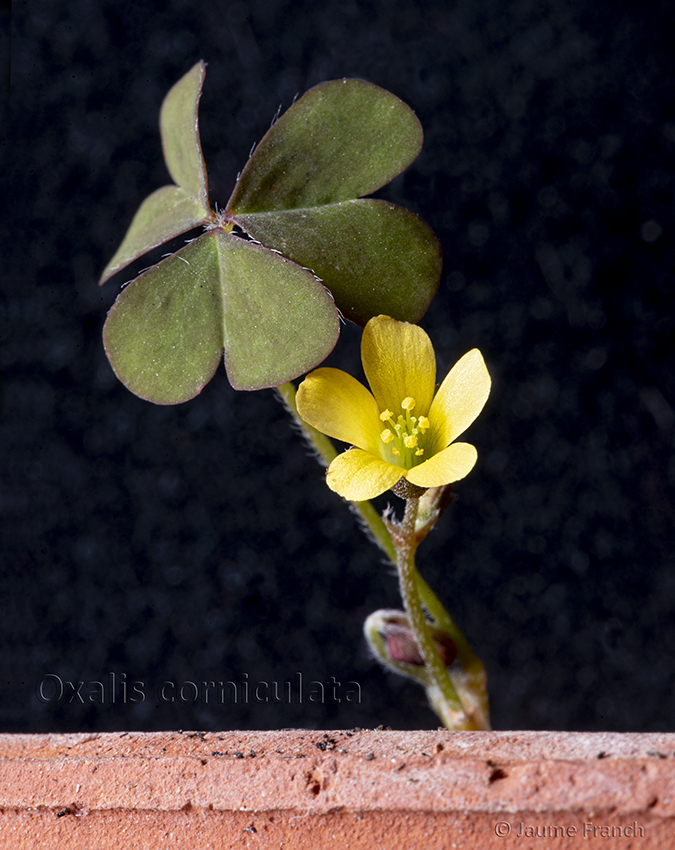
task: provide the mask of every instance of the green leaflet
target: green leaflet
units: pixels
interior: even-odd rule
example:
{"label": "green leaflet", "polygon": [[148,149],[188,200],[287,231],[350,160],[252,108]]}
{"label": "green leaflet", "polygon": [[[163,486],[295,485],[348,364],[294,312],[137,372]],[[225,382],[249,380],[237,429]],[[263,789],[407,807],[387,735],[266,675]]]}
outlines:
{"label": "green leaflet", "polygon": [[178,186],[163,186],[145,199],[135,216],[120,247],[104,271],[100,282],[103,283],[114,274],[152,249],[204,222],[204,214],[197,202]]}
{"label": "green leaflet", "polygon": [[99,283],[103,283],[111,276],[152,249],[175,237],[209,221],[211,214],[208,202],[207,180],[201,149],[198,126],[198,105],[205,73],[205,64],[199,61],[168,93],[163,103],[160,116],[160,128],[165,161],[170,174],[177,185],[162,187],[150,195],[142,204],[132,222],[122,244],[104,271]]}
{"label": "green leaflet", "polygon": [[429,227],[418,217],[406,209],[381,200],[366,199],[345,201],[320,207],[238,216],[237,223],[258,241],[278,249],[282,254],[313,270],[330,290],[345,318],[363,326],[373,315],[384,314],[401,321],[417,322],[423,315],[436,290],[441,268],[441,257],[438,243]]}
{"label": "green leaflet", "polygon": [[202,154],[198,125],[198,106],[205,74],[205,64],[202,60],[194,66],[169,92],[163,102],[160,114],[160,128],[165,161],[170,174],[174,181],[178,185],[198,203],[204,214],[208,216],[209,210],[206,172]]}
{"label": "green leaflet", "polygon": [[418,120],[410,108],[389,92],[363,80],[344,79],[320,84],[301,97],[268,131],[251,156],[228,203],[228,209],[236,218],[237,214],[312,207],[352,199],[372,193],[402,172],[418,155],[422,147],[423,133]]}
{"label": "green leaflet", "polygon": [[281,384],[301,375],[326,357],[334,347],[339,331],[337,316],[331,296],[311,273],[290,261],[255,244],[213,229],[144,273],[124,289],[109,312],[103,335],[106,353],[117,376],[136,395],[159,404],[175,404],[194,398],[213,375],[223,352],[228,376],[235,389],[250,390]]}

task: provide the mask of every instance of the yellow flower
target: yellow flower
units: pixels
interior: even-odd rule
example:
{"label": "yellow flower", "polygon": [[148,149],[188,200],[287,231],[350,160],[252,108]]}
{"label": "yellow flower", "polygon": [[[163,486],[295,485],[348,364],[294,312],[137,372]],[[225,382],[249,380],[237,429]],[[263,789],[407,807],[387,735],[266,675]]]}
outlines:
{"label": "yellow flower", "polygon": [[435,353],[428,335],[420,327],[379,315],[370,320],[364,329],[361,352],[364,371],[373,393],[349,374],[335,368],[321,368],[308,375],[297,390],[297,406],[301,416],[317,430],[353,446],[333,460],[327,472],[327,482],[330,488],[349,500],[360,501],[371,499],[389,489],[403,477],[413,484],[426,488],[441,486],[466,477],[478,459],[476,449],[470,444],[453,442],[478,416],[488,398],[491,382],[482,355],[476,348],[462,357],[435,391],[436,369]]}

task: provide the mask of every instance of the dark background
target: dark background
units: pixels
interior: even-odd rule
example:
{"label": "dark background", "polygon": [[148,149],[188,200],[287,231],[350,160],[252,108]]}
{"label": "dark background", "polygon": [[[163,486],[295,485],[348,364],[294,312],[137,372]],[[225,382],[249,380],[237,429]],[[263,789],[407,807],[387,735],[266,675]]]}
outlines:
{"label": "dark background", "polygon": [[[99,289],[96,283],[143,198],[169,180],[161,156],[157,114],[166,91],[201,58],[209,63],[201,106],[201,130],[212,198],[224,204],[254,142],[262,137],[277,109],[321,80],[358,76],[391,90],[415,110],[427,132],[423,154],[381,194],[423,215],[442,243],[445,265],[439,293],[422,323],[434,340],[442,373],[472,346],[482,349],[495,382],[488,406],[468,435],[479,451],[478,467],[456,488],[459,498],[421,550],[419,564],[488,666],[495,729],[672,730],[675,725],[674,427],[673,203],[675,136],[673,4],[667,0],[641,6],[600,0],[299,1],[14,0],[11,19],[11,108],[5,174],[2,256],[0,462],[0,727],[5,731],[206,729],[375,726],[431,729],[439,724],[417,687],[383,673],[367,655],[360,629],[368,612],[399,605],[395,580],[340,499],[332,493],[271,392],[234,393],[221,370],[197,399],[178,407],[156,407],[133,396],[116,381],[102,351],[100,328],[125,276]],[[154,692],[163,681],[286,681],[300,672],[308,680],[359,681],[363,703],[208,705],[158,702]],[[38,701],[35,686],[47,673],[74,682],[109,681],[110,672],[144,684],[145,701],[97,705]],[[358,330],[344,330],[331,363],[358,370]]]}

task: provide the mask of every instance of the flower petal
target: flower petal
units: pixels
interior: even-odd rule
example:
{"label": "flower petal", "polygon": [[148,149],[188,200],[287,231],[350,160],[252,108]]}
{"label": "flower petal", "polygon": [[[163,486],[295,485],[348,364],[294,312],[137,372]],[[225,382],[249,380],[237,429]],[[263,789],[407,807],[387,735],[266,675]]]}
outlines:
{"label": "flower petal", "polygon": [[405,474],[405,470],[392,465],[369,453],[358,449],[350,449],[337,456],[332,462],[329,467],[326,480],[329,487],[343,497],[352,501],[363,501],[371,499],[383,493],[390,488]]}
{"label": "flower petal", "polygon": [[329,436],[378,454],[378,441],[381,425],[377,404],[372,394],[357,380],[347,373],[337,369],[325,367],[316,370],[306,377],[299,387],[296,398],[298,410],[303,419],[315,428]]}
{"label": "flower petal", "polygon": [[442,486],[464,478],[471,471],[477,459],[477,452],[474,446],[466,443],[454,443],[428,460],[408,471],[407,478],[410,482],[419,486],[428,488]]}
{"label": "flower petal", "polygon": [[443,449],[467,429],[480,413],[489,395],[491,384],[491,380],[481,353],[478,349],[473,349],[463,356],[450,371],[442,383],[433,401],[429,414],[431,426],[430,443],[438,450]]}
{"label": "flower petal", "polygon": [[435,387],[436,365],[434,350],[428,335],[418,326],[395,320],[387,316],[376,316],[368,322],[363,332],[361,354],[365,373],[380,410],[389,409],[397,416],[401,413],[401,401],[407,397],[415,398],[414,415],[427,415],[432,401]]}

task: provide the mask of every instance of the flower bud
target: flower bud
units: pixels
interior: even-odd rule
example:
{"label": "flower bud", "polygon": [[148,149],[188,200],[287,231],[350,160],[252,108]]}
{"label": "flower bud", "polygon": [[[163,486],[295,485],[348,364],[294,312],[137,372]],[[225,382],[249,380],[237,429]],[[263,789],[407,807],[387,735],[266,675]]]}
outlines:
{"label": "flower bud", "polygon": [[[391,659],[395,662],[417,666],[425,666],[425,662],[420,653],[407,617],[403,612],[393,611],[379,612],[386,615],[380,619],[380,629],[386,644],[387,651]],[[446,667],[451,666],[457,655],[457,649],[450,636],[434,625],[427,624],[436,649]]]}
{"label": "flower bud", "polygon": [[452,491],[452,485],[448,484],[440,487],[430,488],[420,497],[416,527],[419,540],[423,539],[433,527],[454,498]]}

